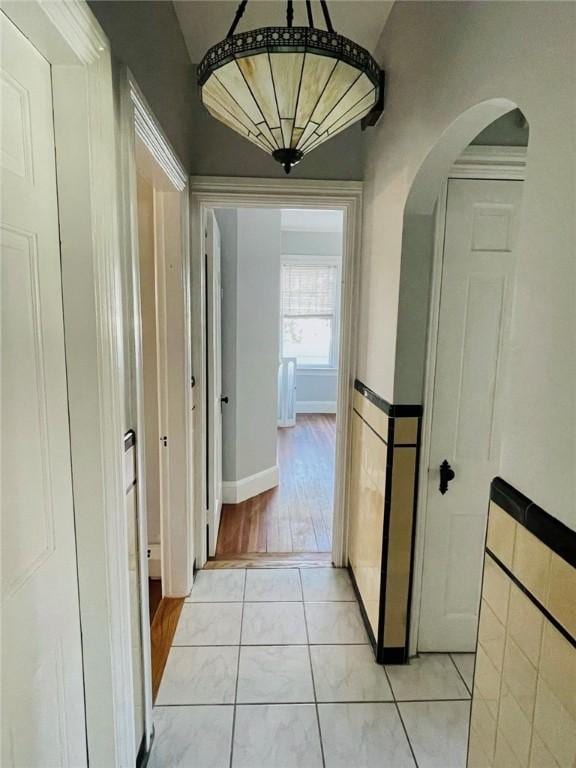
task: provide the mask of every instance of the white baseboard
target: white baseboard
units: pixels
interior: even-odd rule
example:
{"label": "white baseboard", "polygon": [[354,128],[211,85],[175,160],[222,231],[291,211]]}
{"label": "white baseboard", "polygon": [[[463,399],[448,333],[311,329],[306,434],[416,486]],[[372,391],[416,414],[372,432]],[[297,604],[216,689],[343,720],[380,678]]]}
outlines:
{"label": "white baseboard", "polygon": [[336,413],[336,409],[337,403],[334,401],[296,401],[296,413]]}
{"label": "white baseboard", "polygon": [[148,544],[148,576],[152,579],[161,579],[161,545],[158,543]]}
{"label": "white baseboard", "polygon": [[223,503],[236,504],[253,497],[278,485],[279,479],[278,464],[274,466],[250,476],[241,479],[237,481],[224,481],[222,485]]}

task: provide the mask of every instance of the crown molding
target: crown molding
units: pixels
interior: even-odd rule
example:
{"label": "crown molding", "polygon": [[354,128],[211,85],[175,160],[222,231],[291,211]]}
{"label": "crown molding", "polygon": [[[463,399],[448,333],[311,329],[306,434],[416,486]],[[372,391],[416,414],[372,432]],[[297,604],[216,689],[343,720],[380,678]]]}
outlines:
{"label": "crown molding", "polygon": [[109,47],[107,39],[99,24],[83,0],[66,0],[66,2],[57,2],[53,0],[40,0],[39,4],[42,10],[70,47],[83,63],[90,64],[96,61],[104,50]]}
{"label": "crown molding", "polygon": [[490,146],[469,145],[456,161],[448,174],[449,178],[462,178],[521,180],[525,180],[527,160],[527,147]]}
{"label": "crown molding", "polygon": [[178,191],[182,191],[187,187],[188,175],[179,160],[175,152],[166,139],[163,131],[130,72],[128,77],[130,96],[134,109],[134,124],[136,133],[143,142]]}
{"label": "crown molding", "polygon": [[192,176],[190,180],[191,195],[200,196],[206,203],[212,196],[220,203],[234,204],[239,198],[256,203],[261,200],[269,205],[271,201],[277,199],[286,207],[293,205],[318,208],[318,201],[311,202],[311,198],[318,196],[325,199],[327,207],[349,204],[352,200],[360,202],[363,194],[363,181],[339,181],[277,178],[229,177]]}

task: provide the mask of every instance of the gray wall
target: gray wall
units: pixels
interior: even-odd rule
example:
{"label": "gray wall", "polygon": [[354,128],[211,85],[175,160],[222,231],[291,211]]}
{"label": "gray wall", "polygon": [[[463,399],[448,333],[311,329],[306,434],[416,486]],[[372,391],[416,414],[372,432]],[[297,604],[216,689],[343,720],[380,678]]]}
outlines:
{"label": "gray wall", "polygon": [[[399,402],[408,403],[421,403],[423,399],[432,270],[435,226],[435,214],[427,215],[411,215],[407,213],[404,218],[404,235],[402,245],[402,257],[399,292],[399,305],[396,362],[394,387]],[[411,311],[401,311],[409,306]]]}
{"label": "gray wall", "polygon": [[191,95],[195,89],[195,71],[191,63],[172,3],[153,0],[88,0],[89,5],[110,41],[114,56],[130,68],[145,97],[186,169],[192,171],[192,149],[194,138],[194,101]]}
{"label": "gray wall", "polygon": [[[194,175],[284,177],[284,171],[270,156],[210,116],[201,103],[195,75],[196,65],[191,63],[172,3],[158,0],[88,0],[90,7],[110,40],[115,57],[131,69],[140,88],[186,169]],[[292,176],[299,178],[362,180],[363,148],[365,136],[357,124],[315,150],[292,172]],[[219,11],[219,3],[215,3],[215,12]]]}
{"label": "gray wall", "polygon": [[340,259],[342,254],[342,232],[323,232],[291,230],[282,230],[282,255],[311,255],[332,257]]}
{"label": "gray wall", "polygon": [[313,402],[318,403],[336,403],[337,399],[338,369],[327,372],[307,372],[297,371],[296,378],[296,408],[298,413],[300,404]]}
{"label": "gray wall", "polygon": [[[89,5],[110,40],[114,55],[131,69],[141,89],[183,164],[191,174],[268,177],[282,177],[285,173],[271,157],[211,117],[202,105],[195,77],[196,65],[191,63],[172,3],[160,0],[88,0]],[[363,176],[363,149],[371,131],[362,132],[358,123],[315,150],[293,169],[291,176],[298,178],[361,180]],[[502,118],[476,138],[474,144],[527,145],[527,132],[516,112]]]}
{"label": "gray wall", "polygon": [[280,238],[280,210],[243,209],[238,211],[237,354],[237,479],[249,476],[276,465],[277,433],[277,385],[279,350],[279,328],[278,317],[280,278],[279,264]]}
{"label": "gray wall", "polygon": [[216,211],[222,238],[222,360],[223,392],[231,398],[223,413],[223,481],[238,481],[276,465],[277,427],[277,381],[279,350],[280,210],[239,209]]}
{"label": "gray wall", "polygon": [[523,114],[519,109],[515,109],[496,120],[477,135],[472,141],[472,145],[528,146],[529,130],[528,124]]}

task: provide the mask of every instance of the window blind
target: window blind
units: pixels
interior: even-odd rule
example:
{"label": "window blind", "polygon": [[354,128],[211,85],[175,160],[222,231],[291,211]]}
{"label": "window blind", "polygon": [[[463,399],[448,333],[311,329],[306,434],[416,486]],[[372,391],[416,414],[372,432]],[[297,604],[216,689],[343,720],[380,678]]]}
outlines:
{"label": "window blind", "polygon": [[282,280],[281,291],[282,313],[285,317],[320,316],[332,316],[336,313],[337,287],[337,267],[333,265],[312,265],[286,264],[282,267]]}

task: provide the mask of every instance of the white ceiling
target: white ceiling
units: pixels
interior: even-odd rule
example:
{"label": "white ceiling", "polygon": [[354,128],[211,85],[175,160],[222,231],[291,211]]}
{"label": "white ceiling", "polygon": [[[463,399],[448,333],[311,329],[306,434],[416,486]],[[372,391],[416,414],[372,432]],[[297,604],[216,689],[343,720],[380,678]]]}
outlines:
{"label": "white ceiling", "polygon": [[[173,0],[176,12],[192,62],[199,63],[208,49],[226,36],[235,14],[238,4],[237,0]],[[393,4],[393,0],[330,0],[328,6],[335,31],[353,40],[373,53]],[[250,0],[236,31],[242,31],[264,26],[284,25],[286,21],[286,0]],[[308,26],[304,0],[294,0],[294,25]],[[312,0],[315,26],[324,27],[322,12],[318,0]]]}

